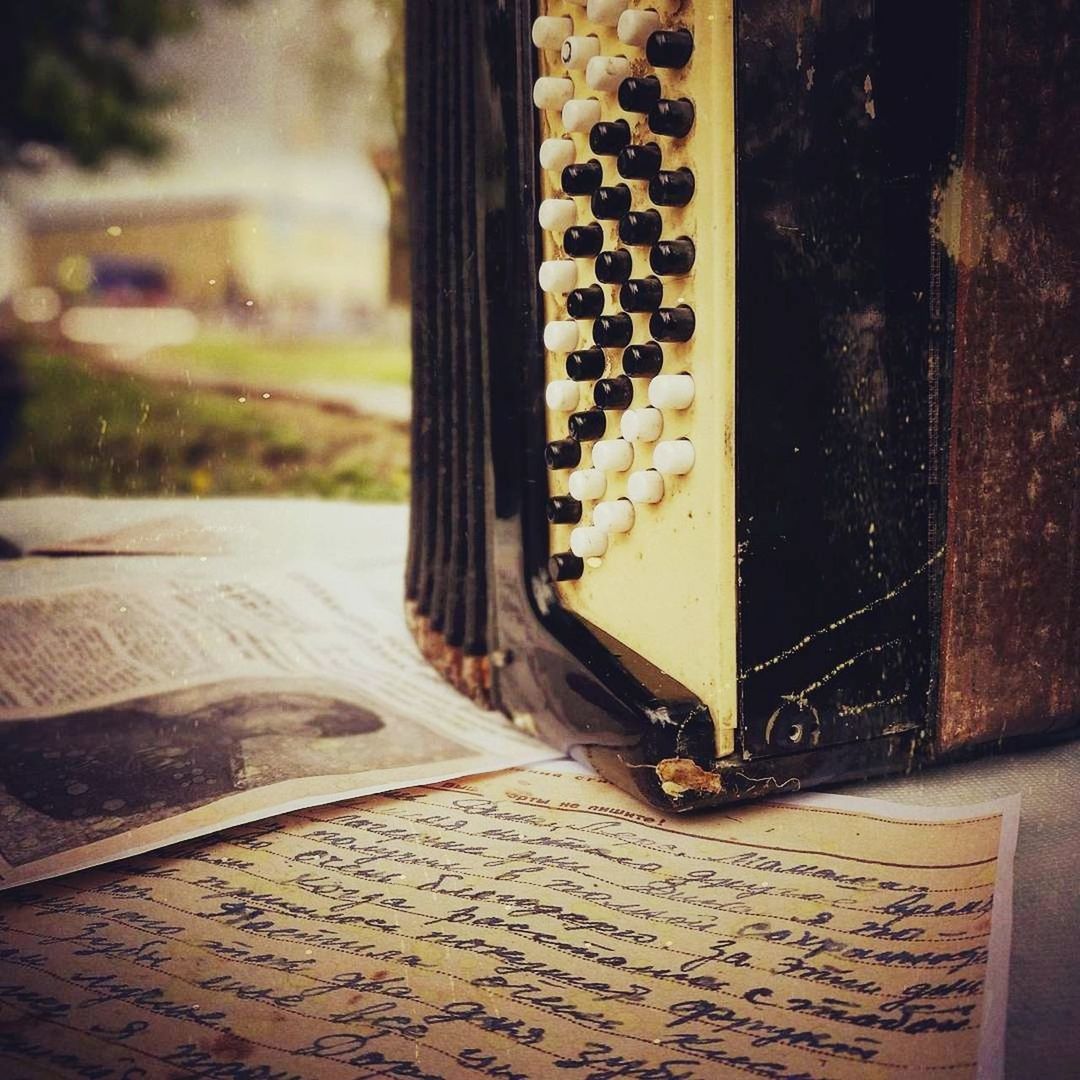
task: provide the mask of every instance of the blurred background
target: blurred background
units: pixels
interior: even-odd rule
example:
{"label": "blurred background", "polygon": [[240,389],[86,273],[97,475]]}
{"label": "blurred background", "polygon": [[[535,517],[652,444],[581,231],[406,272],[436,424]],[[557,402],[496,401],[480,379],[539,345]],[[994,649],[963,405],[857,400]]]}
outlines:
{"label": "blurred background", "polygon": [[407,225],[402,187],[402,0],[37,0],[12,6],[0,47],[0,494],[249,494],[399,500],[406,496],[409,395]]}

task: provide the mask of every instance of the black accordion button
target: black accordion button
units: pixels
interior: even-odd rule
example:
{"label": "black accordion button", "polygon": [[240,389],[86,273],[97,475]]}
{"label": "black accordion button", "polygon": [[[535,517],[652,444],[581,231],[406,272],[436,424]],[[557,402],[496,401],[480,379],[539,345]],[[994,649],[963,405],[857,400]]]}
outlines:
{"label": "black accordion button", "polygon": [[660,168],[662,157],[660,147],[655,143],[628,146],[619,153],[617,160],[617,168],[620,175],[626,179],[649,179],[656,175]]}
{"label": "black accordion button", "polygon": [[594,386],[594,403],[601,409],[623,409],[628,408],[632,401],[634,391],[632,382],[625,374],[611,378],[600,379]]}
{"label": "black accordion button", "polygon": [[606,364],[606,356],[601,348],[589,348],[571,352],[566,358],[566,369],[568,377],[575,381],[586,381],[600,378],[603,374]]}
{"label": "black accordion button", "polygon": [[647,278],[627,280],[620,291],[619,302],[624,311],[633,312],[654,311],[660,306],[663,296],[663,286],[658,278],[651,276]]}
{"label": "black accordion button", "polygon": [[643,77],[630,77],[623,80],[618,89],[618,100],[621,109],[627,112],[638,113],[647,113],[661,97],[661,85],[658,78],[652,75]]}
{"label": "black accordion button", "polygon": [[649,197],[655,205],[679,207],[684,206],[693,198],[695,187],[695,180],[693,172],[689,168],[683,167],[673,171],[660,171],[651,179],[649,187]]}
{"label": "black accordion button", "polygon": [[588,257],[596,255],[602,250],[604,239],[604,229],[598,223],[594,222],[583,226],[573,226],[566,230],[563,236],[563,247],[566,254],[572,257]]}
{"label": "black accordion button", "polygon": [[692,55],[694,46],[693,36],[687,29],[659,30],[652,33],[646,43],[645,52],[649,63],[655,67],[664,68],[682,68],[688,63]]}
{"label": "black accordion button", "polygon": [[693,335],[696,321],[693,309],[684,304],[673,308],[664,308],[655,312],[650,319],[650,334],[659,341],[685,342]]}
{"label": "black accordion button", "polygon": [[600,253],[595,262],[595,273],[598,280],[606,284],[620,284],[628,280],[632,271],[632,254],[624,249],[617,249],[612,251],[605,251]]}
{"label": "black accordion button", "polygon": [[570,416],[568,422],[568,429],[571,435],[575,439],[586,441],[593,441],[601,438],[606,430],[606,418],[603,411],[597,407],[587,411],[575,413]]}
{"label": "black accordion button", "polygon": [[659,240],[662,230],[662,220],[660,214],[655,210],[628,212],[619,222],[619,238],[621,242],[631,245],[652,245]]}
{"label": "black accordion button", "polygon": [[625,373],[633,377],[653,377],[659,373],[663,365],[663,352],[661,346],[652,341],[647,343],[631,345],[624,352],[622,358],[622,366]]}
{"label": "black accordion button", "polygon": [[673,240],[661,240],[650,251],[650,265],[654,273],[663,276],[672,276],[685,274],[692,268],[695,258],[695,246],[689,238],[685,237]]}
{"label": "black accordion button", "polygon": [[631,142],[631,130],[627,120],[620,119],[609,122],[604,121],[594,124],[590,131],[589,138],[589,144],[593,153],[603,156],[612,156],[617,154]]}
{"label": "black accordion button", "polygon": [[582,504],[577,500],[569,496],[555,496],[547,500],[546,513],[548,521],[553,524],[575,524],[580,521],[582,513]]}
{"label": "black accordion button", "polygon": [[583,163],[566,166],[562,172],[561,181],[564,192],[569,195],[592,195],[601,185],[603,181],[603,168],[599,161],[590,160]]}
{"label": "black accordion button", "polygon": [[554,581],[576,580],[582,577],[584,570],[584,560],[570,552],[554,553],[548,561],[548,569],[549,577]]}
{"label": "black accordion button", "polygon": [[545,461],[548,468],[554,470],[573,469],[581,462],[581,445],[573,438],[551,441],[545,448]]}
{"label": "black accordion button", "polygon": [[615,186],[598,188],[592,196],[591,207],[593,216],[599,219],[615,219],[620,218],[629,210],[631,203],[631,193],[629,187],[623,183]]}
{"label": "black accordion button", "polygon": [[595,344],[600,347],[625,347],[631,340],[633,333],[633,325],[630,316],[624,313],[619,313],[608,316],[602,316],[596,319],[593,325],[593,335]]}
{"label": "black accordion button", "polygon": [[591,285],[586,287],[573,290],[568,294],[566,304],[567,314],[573,318],[594,318],[602,313],[605,305],[605,292],[599,285]]}
{"label": "black accordion button", "polygon": [[664,99],[657,102],[650,110],[648,116],[648,123],[651,133],[678,138],[687,135],[694,124],[695,112],[693,104],[688,99],[670,100]]}

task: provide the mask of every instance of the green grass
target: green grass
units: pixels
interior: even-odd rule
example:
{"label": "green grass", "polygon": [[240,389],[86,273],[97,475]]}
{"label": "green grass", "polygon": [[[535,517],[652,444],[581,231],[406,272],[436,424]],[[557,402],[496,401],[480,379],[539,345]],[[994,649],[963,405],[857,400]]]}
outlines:
{"label": "green grass", "polygon": [[302,382],[371,382],[408,386],[410,373],[410,356],[408,343],[361,343],[346,341],[270,341],[237,335],[214,334],[201,336],[187,345],[161,349],[145,359],[142,367],[150,373],[208,375],[252,385],[284,385]]}
{"label": "green grass", "polygon": [[117,494],[219,494],[306,495],[374,501],[405,499],[408,485],[408,440],[405,425],[377,418],[354,416],[308,404],[249,398],[243,401],[220,392],[159,384],[140,377],[98,371],[77,358],[32,348],[23,351],[20,365],[29,390],[16,437],[0,461],[0,495],[15,496],[50,493]]}

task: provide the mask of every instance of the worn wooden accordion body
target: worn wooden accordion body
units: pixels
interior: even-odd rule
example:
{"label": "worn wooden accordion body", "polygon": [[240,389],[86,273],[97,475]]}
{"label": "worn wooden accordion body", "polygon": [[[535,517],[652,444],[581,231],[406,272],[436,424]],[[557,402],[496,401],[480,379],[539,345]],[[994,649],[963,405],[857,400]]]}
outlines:
{"label": "worn wooden accordion body", "polygon": [[1080,711],[1076,451],[1080,349],[1080,88],[1069,5],[1024,6],[993,0],[876,4],[862,0],[540,0],[411,0],[407,7],[409,163],[414,295],[413,493],[406,603],[420,647],[457,686],[656,805],[684,809],[876,774],[1075,731]]}

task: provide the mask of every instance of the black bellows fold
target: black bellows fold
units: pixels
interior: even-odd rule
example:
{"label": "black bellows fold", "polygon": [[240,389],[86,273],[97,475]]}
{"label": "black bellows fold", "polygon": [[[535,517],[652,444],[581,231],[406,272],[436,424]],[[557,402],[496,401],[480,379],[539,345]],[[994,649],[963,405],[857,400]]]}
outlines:
{"label": "black bellows fold", "polygon": [[487,617],[485,509],[485,398],[481,371],[480,296],[476,186],[477,155],[476,106],[471,84],[473,39],[467,3],[448,2],[407,4],[406,35],[408,158],[413,295],[412,332],[413,376],[411,527],[406,573],[406,597],[425,652],[449,651],[475,657],[487,652]]}

